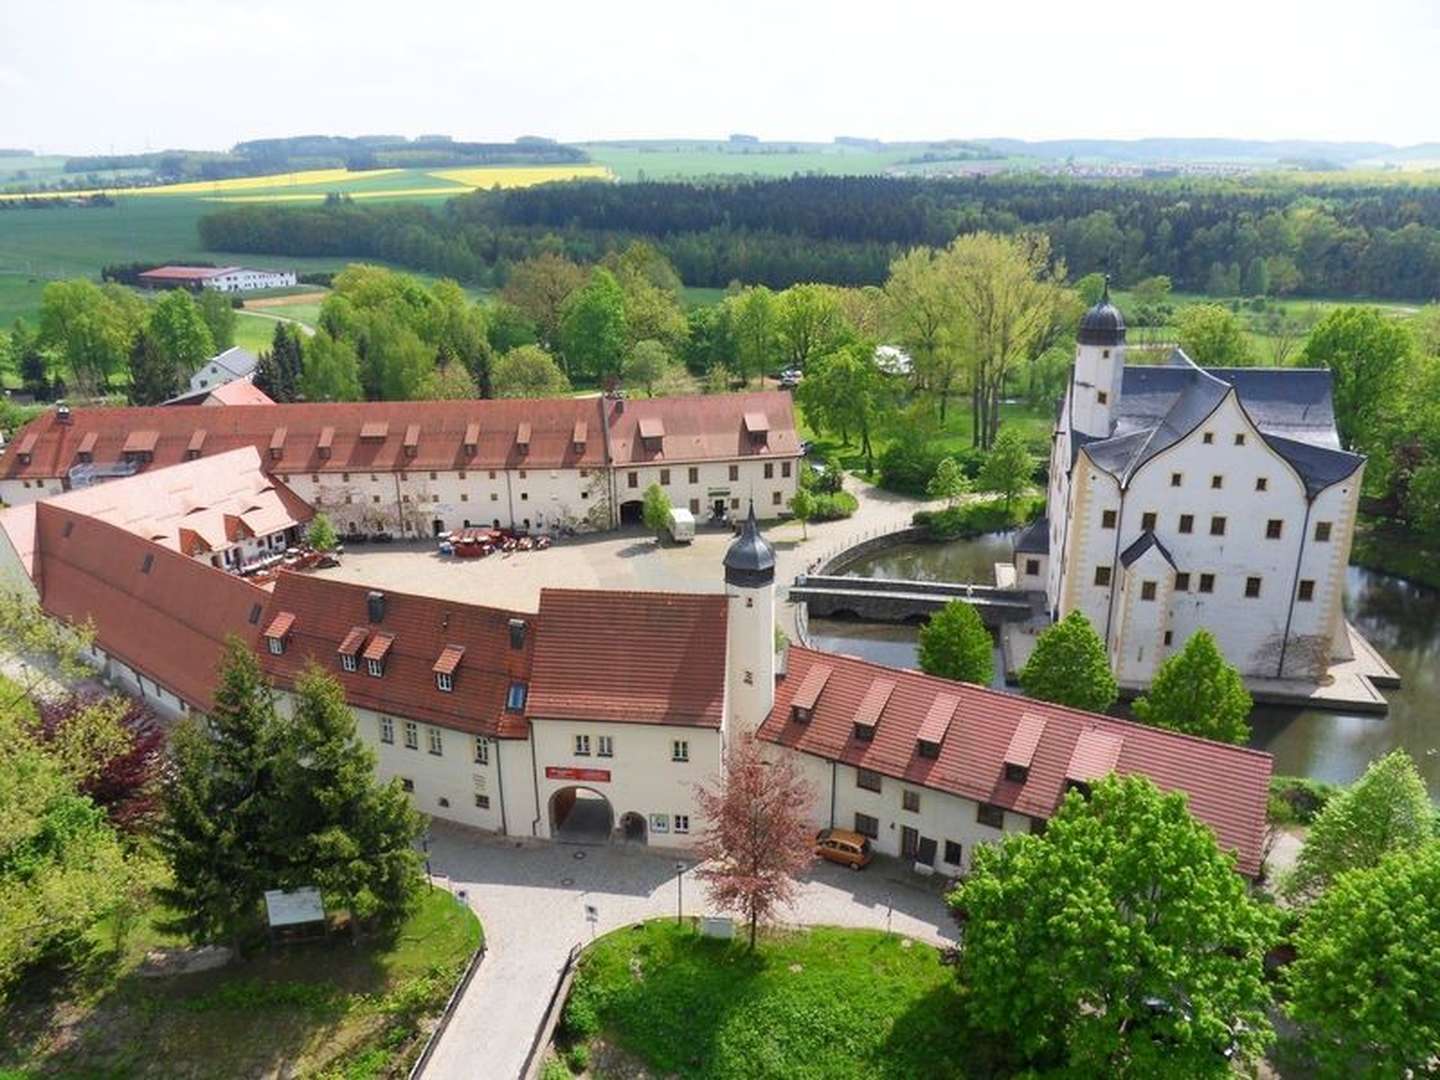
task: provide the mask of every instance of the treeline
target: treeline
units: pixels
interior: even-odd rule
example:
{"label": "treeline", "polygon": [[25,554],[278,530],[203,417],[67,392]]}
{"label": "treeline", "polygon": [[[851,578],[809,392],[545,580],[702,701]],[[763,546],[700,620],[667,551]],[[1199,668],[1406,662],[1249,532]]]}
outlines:
{"label": "treeline", "polygon": [[1285,178],[1088,181],[1032,176],[961,178],[812,177],[720,183],[568,183],[468,194],[439,208],[337,205],[315,208],[250,206],[224,209],[202,220],[203,241],[217,249],[300,255],[344,255],[383,258],[482,284],[503,284],[508,264],[547,249],[587,262],[636,238],[651,239],[691,285],[723,286],[736,279],[781,288],[799,281],[878,285],[895,255],[914,246],[942,247],[960,234],[1042,232],[1073,275],[1106,270],[1122,285],[1156,275],[1167,275],[1178,290],[1216,294],[1351,296],[1428,299],[1440,292],[1440,185],[1345,180],[1303,183]]}

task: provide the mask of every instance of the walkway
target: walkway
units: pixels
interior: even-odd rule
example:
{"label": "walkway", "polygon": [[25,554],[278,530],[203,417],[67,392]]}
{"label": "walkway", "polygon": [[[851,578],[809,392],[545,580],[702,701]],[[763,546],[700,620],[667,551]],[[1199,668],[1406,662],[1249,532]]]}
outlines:
{"label": "walkway", "polygon": [[[448,875],[456,889],[462,889],[484,925],[488,953],[424,1072],[425,1080],[515,1080],[519,1075],[560,968],[571,946],[638,920],[675,914],[677,902],[676,857],[643,848],[526,844],[435,821],[430,857],[434,873]],[[803,882],[801,899],[790,922],[886,929],[887,923],[894,932],[938,944],[952,943],[955,930],[934,882],[922,882],[896,861],[879,859],[860,874],[828,863],[816,863]],[[689,874],[694,864],[686,859],[683,898],[684,914],[714,913],[705,901],[703,885]],[[596,908],[599,918],[592,928],[585,919],[586,904]]]}

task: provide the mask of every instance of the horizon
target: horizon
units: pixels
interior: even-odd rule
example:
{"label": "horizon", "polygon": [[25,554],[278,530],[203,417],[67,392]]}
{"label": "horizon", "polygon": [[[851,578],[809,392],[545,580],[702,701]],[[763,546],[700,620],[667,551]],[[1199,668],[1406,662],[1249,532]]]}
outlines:
{"label": "horizon", "polygon": [[0,146],[71,155],[168,149],[225,150],[238,142],[304,133],[449,132],[460,141],[503,142],[531,133],[570,143],[716,138],[743,131],[766,141],[828,142],[847,131],[887,142],[1202,139],[1386,144],[1400,149],[1440,139],[1429,109],[1428,69],[1440,37],[1440,11],[1420,0],[1385,0],[1363,21],[1338,0],[1257,4],[1219,0],[1199,20],[1127,0],[1103,10],[1049,4],[1041,13],[942,9],[903,0],[879,22],[873,9],[854,3],[777,9],[744,0],[714,19],[645,0],[620,13],[556,4],[487,10],[442,1],[421,22],[400,20],[374,0],[351,5],[343,15],[262,0],[240,9],[213,7],[197,20],[193,6],[165,0],[124,5],[78,0],[74,4],[0,9],[0,89],[14,105],[0,121]]}

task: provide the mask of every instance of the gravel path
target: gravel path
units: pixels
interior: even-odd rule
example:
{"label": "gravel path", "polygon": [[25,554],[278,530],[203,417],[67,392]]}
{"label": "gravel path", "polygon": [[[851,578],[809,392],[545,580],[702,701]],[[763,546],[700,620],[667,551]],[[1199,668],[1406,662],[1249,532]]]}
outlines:
{"label": "gravel path", "polygon": [[[434,872],[450,877],[454,889],[462,889],[484,924],[488,953],[423,1074],[426,1080],[491,1078],[513,1080],[519,1076],[558,973],[571,947],[631,922],[677,912],[676,857],[639,848],[523,844],[437,821],[432,828],[431,861]],[[879,859],[859,874],[828,863],[817,863],[802,882],[802,897],[787,922],[886,929],[936,944],[952,943],[955,935],[936,882],[918,879],[897,861]],[[689,874],[695,864],[688,861],[682,886],[685,915],[714,913],[705,900],[703,885]],[[592,928],[585,919],[585,905],[596,907],[599,918]]]}

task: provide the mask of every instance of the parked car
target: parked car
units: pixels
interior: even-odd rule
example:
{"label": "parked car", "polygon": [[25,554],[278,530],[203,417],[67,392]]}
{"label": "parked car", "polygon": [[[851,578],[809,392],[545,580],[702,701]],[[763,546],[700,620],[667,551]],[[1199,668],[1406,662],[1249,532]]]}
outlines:
{"label": "parked car", "polygon": [[824,829],[817,833],[815,841],[815,852],[819,857],[847,866],[857,871],[868,865],[873,856],[870,840],[855,831],[836,829]]}
{"label": "parked car", "polygon": [[802,372],[798,369],[791,368],[780,372],[778,376],[779,386],[782,389],[792,389],[798,386],[803,376]]}

